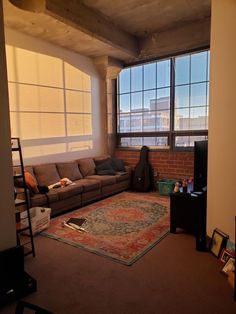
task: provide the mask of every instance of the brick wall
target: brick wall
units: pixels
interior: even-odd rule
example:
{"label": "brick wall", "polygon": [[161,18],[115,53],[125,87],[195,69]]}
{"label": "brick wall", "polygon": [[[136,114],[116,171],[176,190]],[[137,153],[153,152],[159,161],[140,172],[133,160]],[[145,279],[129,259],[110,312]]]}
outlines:
{"label": "brick wall", "polygon": [[[163,152],[149,152],[149,161],[153,167],[155,179],[170,178],[177,179],[181,179],[193,176],[194,162],[194,152],[174,152],[167,151]],[[137,163],[139,161],[140,151],[136,151],[116,150],[115,156],[125,161],[126,164],[134,167]]]}

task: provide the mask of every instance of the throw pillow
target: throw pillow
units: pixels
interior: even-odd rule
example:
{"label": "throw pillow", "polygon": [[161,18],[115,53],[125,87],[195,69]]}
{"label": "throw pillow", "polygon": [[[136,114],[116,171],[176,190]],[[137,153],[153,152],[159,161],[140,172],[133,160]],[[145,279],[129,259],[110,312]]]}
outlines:
{"label": "throw pillow", "polygon": [[94,158],[95,165],[97,166],[103,163],[104,162],[109,160],[110,159],[112,158],[108,155],[104,156]]}
{"label": "throw pillow", "polygon": [[126,171],[125,168],[123,160],[116,158],[111,158],[111,164],[114,170],[117,171],[121,172]]}
{"label": "throw pillow", "polygon": [[100,164],[96,166],[96,174],[101,175],[115,175],[116,173],[112,166],[110,158],[109,160],[107,160]]}
{"label": "throw pillow", "polygon": [[36,179],[28,172],[26,171],[24,172],[25,182],[27,186],[30,190],[31,191],[34,193],[39,193],[39,190],[38,189]]}

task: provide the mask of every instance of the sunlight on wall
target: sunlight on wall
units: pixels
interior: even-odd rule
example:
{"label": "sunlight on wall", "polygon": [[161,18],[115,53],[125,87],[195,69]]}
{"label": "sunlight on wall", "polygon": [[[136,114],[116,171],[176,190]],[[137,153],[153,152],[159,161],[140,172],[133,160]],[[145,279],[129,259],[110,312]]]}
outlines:
{"label": "sunlight on wall", "polygon": [[12,137],[20,137],[25,157],[33,157],[51,154],[57,154],[72,151],[93,149],[92,134],[92,116],[91,93],[91,77],[78,69],[58,58],[6,45],[10,111]]}
{"label": "sunlight on wall", "polygon": [[43,155],[48,155],[48,151],[51,154],[58,154],[62,152],[63,151],[75,151],[88,150],[93,148],[93,142],[91,141],[81,141],[79,142],[73,142],[58,144],[38,145],[36,146],[24,147],[24,153],[28,158],[31,157],[37,156],[38,154]]}

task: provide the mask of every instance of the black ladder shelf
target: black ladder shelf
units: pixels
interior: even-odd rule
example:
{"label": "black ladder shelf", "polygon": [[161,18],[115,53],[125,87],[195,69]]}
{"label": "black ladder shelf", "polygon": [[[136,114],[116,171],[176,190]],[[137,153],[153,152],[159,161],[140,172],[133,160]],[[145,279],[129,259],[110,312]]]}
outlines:
{"label": "black ladder shelf", "polygon": [[[33,237],[31,220],[30,216],[29,199],[27,190],[27,186],[25,180],[24,171],[24,167],[20,139],[15,137],[11,138],[13,161],[13,174],[14,180],[22,180],[22,188],[15,188],[15,206],[16,224],[16,228],[17,238],[18,244],[22,245],[24,249],[24,255],[26,256],[32,254],[35,258],[35,251]],[[23,224],[20,218],[20,214],[24,211],[25,213],[24,222]],[[27,232],[27,236],[21,237],[21,233]],[[25,238],[27,241],[25,242]],[[24,239],[23,242],[22,238]]]}

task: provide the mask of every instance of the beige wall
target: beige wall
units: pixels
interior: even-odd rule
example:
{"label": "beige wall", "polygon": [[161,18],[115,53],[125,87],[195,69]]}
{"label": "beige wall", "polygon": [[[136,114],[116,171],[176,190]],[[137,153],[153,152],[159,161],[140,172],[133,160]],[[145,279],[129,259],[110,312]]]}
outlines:
{"label": "beige wall", "polygon": [[[11,29],[5,28],[6,43],[10,48],[15,47],[33,52],[40,53],[39,57],[44,59],[48,57],[50,67],[50,60],[55,60],[63,61],[66,66],[80,71],[90,77],[91,83],[91,107],[92,117],[91,132],[77,136],[74,126],[71,138],[74,142],[69,142],[69,137],[62,130],[57,138],[56,131],[63,127],[63,120],[67,118],[62,117],[58,120],[62,123],[61,127],[56,121],[56,114],[52,119],[53,128],[46,124],[44,127],[49,129],[48,134],[53,133],[54,136],[42,139],[30,139],[30,135],[22,142],[23,150],[23,154],[30,150],[30,146],[33,146],[28,157],[24,158],[25,164],[41,163],[51,161],[55,161],[72,160],[72,159],[103,154],[104,150],[104,129],[101,128],[102,122],[102,117],[100,105],[101,103],[100,79],[95,67],[91,59],[80,55],[38,39],[26,35]],[[61,106],[62,110],[65,103],[66,96],[65,96],[66,90],[58,89],[58,93],[54,92],[56,97],[61,92],[60,105],[58,101],[59,97],[53,99],[52,92],[50,102],[54,108]],[[30,68],[25,69],[29,73],[28,77],[32,77],[32,83],[34,83],[39,75],[44,76],[46,80],[52,82],[51,78],[47,79],[47,75],[45,75],[45,69],[39,71],[34,75],[35,70],[33,67],[30,75]],[[76,150],[76,142],[79,147],[79,141],[92,142],[92,146],[85,145],[86,148]],[[8,66],[9,81],[11,79],[14,67]],[[40,144],[42,153],[37,156],[35,152]],[[23,72],[23,67],[18,66],[17,71]],[[16,73],[15,78],[24,76]],[[55,76],[58,76],[58,72],[55,67]],[[53,77],[52,73],[48,73],[48,77]],[[71,75],[75,81],[76,70],[75,75]],[[39,123],[37,119],[37,127],[40,128]],[[75,97],[74,95],[73,106],[75,105]],[[27,93],[27,84],[24,88]],[[76,90],[76,85],[71,87]],[[36,107],[35,102],[31,107]],[[81,125],[78,122],[78,129]],[[29,91],[32,86],[28,86]],[[35,91],[38,86],[34,86]],[[10,60],[14,60],[14,56]],[[45,102],[41,105],[45,106]],[[53,153],[49,155],[49,151]],[[30,104],[27,105],[30,109]],[[73,131],[75,135],[73,138]],[[55,90],[55,88],[50,90]],[[11,89],[10,94],[11,97]],[[68,119],[67,124],[68,127]]]}
{"label": "beige wall", "polygon": [[15,216],[14,211],[13,186],[11,160],[10,130],[9,121],[9,114],[8,97],[6,75],[5,50],[4,41],[3,25],[2,12],[2,3],[0,0],[0,92],[1,96],[0,101],[0,145],[1,149],[0,160],[0,171],[2,179],[2,182],[0,190],[0,210],[1,214],[0,223],[0,251],[16,246]]}
{"label": "beige wall", "polygon": [[213,229],[217,227],[226,233],[230,235],[230,239],[234,242],[234,221],[236,213],[236,203],[235,199],[236,189],[236,142],[235,138],[236,130],[236,102],[235,97],[236,85],[235,81],[236,67],[236,41],[234,40],[236,31],[236,0],[212,0],[211,39],[210,101],[209,124],[209,134],[208,183],[208,220],[207,227],[208,235],[212,234]]}

